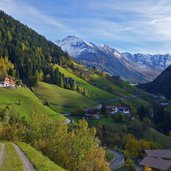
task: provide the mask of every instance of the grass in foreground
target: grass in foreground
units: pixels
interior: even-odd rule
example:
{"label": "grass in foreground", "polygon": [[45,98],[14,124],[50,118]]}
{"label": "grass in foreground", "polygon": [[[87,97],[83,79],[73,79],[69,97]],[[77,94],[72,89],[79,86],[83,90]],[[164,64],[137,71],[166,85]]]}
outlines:
{"label": "grass in foreground", "polygon": [[[25,119],[30,119],[31,114],[34,112],[41,114],[49,115],[51,118],[56,119],[63,119],[62,115],[58,114],[46,106],[43,105],[32,91],[27,88],[11,89],[4,88],[0,88],[0,108],[4,108],[6,105],[10,105],[14,111],[20,114],[20,116],[23,116],[27,118]],[[20,99],[20,103],[19,105],[19,101]]]}
{"label": "grass in foreground", "polygon": [[5,146],[5,150],[6,152],[4,162],[2,167],[2,171],[24,171],[24,170],[22,162],[19,157],[16,151],[15,150],[13,145],[9,143],[6,143]]}
{"label": "grass in foreground", "polygon": [[46,157],[42,155],[42,153],[38,151],[29,145],[21,142],[16,144],[22,149],[22,150],[26,155],[32,163],[36,169],[38,171],[64,171],[66,170],[62,168],[57,165]]}

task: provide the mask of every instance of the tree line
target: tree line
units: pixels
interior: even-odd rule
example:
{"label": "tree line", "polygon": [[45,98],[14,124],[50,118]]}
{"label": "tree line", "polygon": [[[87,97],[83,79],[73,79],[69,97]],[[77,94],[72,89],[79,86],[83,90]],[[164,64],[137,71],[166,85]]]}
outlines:
{"label": "tree line", "polygon": [[61,50],[61,48],[57,46],[53,43],[50,41],[46,40],[46,38],[40,35],[31,29],[4,13],[4,12],[0,11],[0,56],[5,57],[7,57],[14,65],[16,72],[10,74],[13,76],[15,76],[19,79],[22,79],[26,84],[30,83],[30,79],[36,75],[36,73],[41,73],[42,71],[45,75],[44,70],[51,65],[57,64],[62,65],[71,65],[72,61],[69,55]]}
{"label": "tree line", "polygon": [[109,166],[105,158],[105,153],[104,149],[100,146],[100,142],[96,135],[96,130],[93,128],[88,128],[88,123],[85,121],[81,121],[77,124],[72,125],[68,125],[63,121],[53,121],[47,118],[47,116],[41,115],[34,113],[32,115],[31,122],[27,121],[23,118],[20,118],[17,113],[14,112],[10,106],[6,106],[6,107],[0,110],[0,140],[17,141],[22,141],[31,145],[42,152],[52,160],[56,163],[62,167],[72,171],[79,171],[83,170],[88,171],[92,170],[97,171],[109,171]]}

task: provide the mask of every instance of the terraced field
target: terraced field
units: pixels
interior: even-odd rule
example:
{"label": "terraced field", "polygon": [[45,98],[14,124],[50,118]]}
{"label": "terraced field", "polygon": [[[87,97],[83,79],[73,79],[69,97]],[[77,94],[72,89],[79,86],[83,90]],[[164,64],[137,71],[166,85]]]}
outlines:
{"label": "terraced field", "polygon": [[29,145],[24,143],[18,143],[17,145],[10,142],[4,142],[6,143],[1,143],[0,154],[0,170],[3,171],[65,171],[65,170],[57,165],[53,162],[48,159],[48,158],[44,156],[38,151],[33,148]]}

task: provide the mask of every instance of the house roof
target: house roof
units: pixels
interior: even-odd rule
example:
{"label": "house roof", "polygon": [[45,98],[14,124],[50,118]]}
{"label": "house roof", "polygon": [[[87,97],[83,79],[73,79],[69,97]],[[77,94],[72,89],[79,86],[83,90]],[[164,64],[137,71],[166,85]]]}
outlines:
{"label": "house roof", "polygon": [[116,107],[114,106],[106,106],[106,109],[114,109]]}
{"label": "house roof", "polygon": [[7,78],[9,78],[13,80],[15,80],[15,77],[9,76],[0,76],[0,80],[3,81]]}
{"label": "house roof", "polygon": [[167,160],[159,159],[160,158],[155,158],[147,156],[147,157],[144,158],[139,164],[143,166],[148,166],[155,169],[158,169],[166,171],[171,167],[171,161]]}
{"label": "house roof", "polygon": [[146,154],[151,157],[155,157],[159,158],[160,156],[160,158],[171,159],[171,150],[145,150]]}

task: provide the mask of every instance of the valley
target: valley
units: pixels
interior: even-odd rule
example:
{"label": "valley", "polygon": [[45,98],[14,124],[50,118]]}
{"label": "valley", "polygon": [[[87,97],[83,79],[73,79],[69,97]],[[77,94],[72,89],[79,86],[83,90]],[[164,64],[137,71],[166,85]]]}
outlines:
{"label": "valley", "polygon": [[50,41],[32,29],[21,23],[2,11],[0,11],[0,120],[0,170],[5,171],[21,171],[25,170],[36,171],[56,171],[60,170],[77,171],[110,171],[120,169],[126,171],[134,171],[138,167],[144,168],[140,163],[146,155],[146,150],[164,150],[171,149],[171,133],[170,78],[171,78],[170,65],[171,58],[170,54],[160,55],[123,53],[106,45],[99,46],[81,39],[75,36],[69,36],[62,40],[54,42]]}

